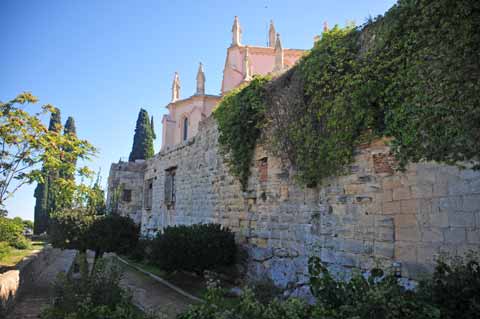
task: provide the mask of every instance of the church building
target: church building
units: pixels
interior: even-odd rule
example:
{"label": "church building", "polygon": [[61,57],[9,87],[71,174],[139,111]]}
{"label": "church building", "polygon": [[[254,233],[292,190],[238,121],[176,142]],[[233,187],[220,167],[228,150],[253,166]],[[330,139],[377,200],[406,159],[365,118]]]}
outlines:
{"label": "church building", "polygon": [[304,54],[305,50],[289,49],[284,49],[281,42],[280,34],[276,33],[273,21],[270,22],[268,47],[242,45],[242,30],[238,17],[235,17],[232,29],[232,42],[227,52],[220,95],[210,95],[205,93],[205,87],[206,79],[202,63],[199,64],[196,80],[196,91],[192,96],[185,98],[180,97],[181,87],[179,74],[175,73],[172,85],[172,97],[170,103],[166,106],[169,112],[162,120],[162,145],[161,150],[166,150],[189,139],[197,134],[200,121],[210,116],[214,108],[221,99],[223,95],[242,84],[251,80],[254,75],[263,75],[280,72],[294,65],[297,60]]}

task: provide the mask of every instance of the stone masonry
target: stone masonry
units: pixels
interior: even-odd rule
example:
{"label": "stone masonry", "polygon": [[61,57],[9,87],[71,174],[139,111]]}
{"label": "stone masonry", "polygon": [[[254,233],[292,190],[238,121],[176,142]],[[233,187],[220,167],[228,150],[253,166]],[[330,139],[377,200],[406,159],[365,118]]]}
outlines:
{"label": "stone masonry", "polygon": [[[345,271],[354,268],[367,270],[377,265],[386,268],[391,267],[393,262],[401,263],[402,276],[415,279],[425,272],[432,270],[435,257],[440,253],[461,254],[471,249],[476,250],[480,247],[480,172],[432,163],[410,165],[404,173],[393,170],[394,160],[384,139],[359,148],[348,175],[332,178],[315,188],[302,188],[294,181],[293,170],[259,146],[256,150],[247,192],[242,192],[239,182],[229,172],[218,149],[218,131],[214,119],[210,117],[201,122],[198,135],[167,151],[163,151],[144,163],[112,163],[109,180],[109,194],[116,184],[133,190],[131,202],[118,205],[120,213],[131,216],[141,224],[142,234],[150,236],[170,225],[216,222],[236,231],[238,241],[249,250],[249,275],[253,278],[270,277],[277,285],[299,294],[307,278],[307,263],[309,256],[317,255],[334,270]],[[174,203],[165,203],[165,179],[174,170]],[[151,196],[151,208],[144,205],[146,196]]]}

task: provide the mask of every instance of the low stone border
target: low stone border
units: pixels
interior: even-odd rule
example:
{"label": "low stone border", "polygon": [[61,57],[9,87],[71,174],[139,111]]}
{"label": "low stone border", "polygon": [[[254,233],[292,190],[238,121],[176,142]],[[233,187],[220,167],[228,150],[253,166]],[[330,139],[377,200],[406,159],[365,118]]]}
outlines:
{"label": "low stone border", "polygon": [[127,265],[149,276],[155,280],[168,287],[172,289],[178,293],[194,301],[204,303],[205,301],[187,292],[173,284],[162,278],[145,270],[144,270],[137,266],[130,263],[119,256],[115,255],[118,260]]}
{"label": "low stone border", "polygon": [[32,254],[26,256],[11,269],[0,274],[0,318],[4,318],[7,314],[14,306],[16,302],[24,290],[34,281],[37,274],[42,265],[46,263],[51,252],[51,247],[44,247],[41,249],[32,251]]}

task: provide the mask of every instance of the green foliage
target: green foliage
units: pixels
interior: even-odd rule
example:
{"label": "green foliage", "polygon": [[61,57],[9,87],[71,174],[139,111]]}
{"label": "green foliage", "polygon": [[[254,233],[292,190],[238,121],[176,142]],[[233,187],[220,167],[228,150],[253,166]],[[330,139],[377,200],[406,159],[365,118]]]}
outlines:
{"label": "green foliage", "polygon": [[8,242],[0,241],[0,260],[2,260],[11,253],[12,248],[11,247]]}
{"label": "green foliage", "polygon": [[142,159],[145,160],[153,157],[154,153],[153,143],[154,135],[147,111],[142,108],[139,113],[136,125],[133,144],[132,150],[129,157],[129,161],[134,161],[138,159]]}
{"label": "green foliage", "polygon": [[86,200],[86,207],[89,212],[99,215],[103,215],[107,213],[105,198],[105,194],[104,190],[100,187],[100,175],[98,175],[97,179],[90,192],[88,192]]}
{"label": "green foliage", "polygon": [[478,53],[480,49],[480,35],[477,31],[480,27],[480,2],[473,0],[442,0],[433,2],[425,0],[409,1],[403,0],[392,8],[378,24],[378,43],[374,49],[382,60],[383,67],[392,68],[388,90],[384,91],[388,107],[386,111],[387,133],[393,136],[393,149],[402,166],[411,161],[433,160],[450,164],[466,161],[478,161],[480,152],[479,138],[480,134],[480,65],[478,61]]}
{"label": "green foliage", "polygon": [[[27,106],[20,108],[20,104],[37,103],[37,98],[26,92],[19,95],[14,99],[4,103],[0,103],[0,146],[2,150],[0,156],[0,211],[4,205],[4,202],[23,186],[35,182],[39,183],[35,192],[37,200],[35,207],[35,218],[38,222],[34,229],[36,233],[42,232],[47,228],[49,208],[56,205],[55,195],[49,196],[48,188],[52,187],[51,180],[57,179],[59,172],[65,172],[70,176],[77,172],[81,176],[87,175],[88,171],[84,166],[77,171],[75,163],[77,158],[88,159],[95,153],[95,149],[87,141],[79,139],[72,134],[63,135],[59,110],[50,105],[43,106],[41,112],[31,114],[26,111]],[[49,129],[41,122],[40,115],[51,114]],[[61,187],[68,190],[74,182],[59,178],[59,184],[70,183],[70,187]]]}
{"label": "green foliage", "polygon": [[54,213],[51,218],[48,234],[49,234],[49,240],[53,247],[64,249],[76,249],[84,252],[89,248],[88,244],[88,233],[90,228],[94,222],[95,218],[95,214],[90,213],[86,209],[79,208],[75,209],[70,209]]}
{"label": "green foliage", "polygon": [[408,163],[432,160],[449,164],[464,165],[468,163],[477,169],[480,158],[480,64],[477,59],[480,48],[480,2],[473,0],[401,0],[383,16],[370,21],[360,28],[347,27],[342,29],[337,26],[323,34],[312,50],[292,69],[266,85],[266,90],[255,90],[246,86],[225,97],[219,106],[217,118],[221,135],[220,142],[228,152],[235,173],[245,186],[254,145],[260,133],[258,129],[268,123],[265,145],[276,155],[289,160],[296,169],[299,182],[312,187],[327,177],[347,173],[354,156],[356,147],[382,135],[391,137],[392,150],[398,161],[398,168],[403,169]]}
{"label": "green foliage", "polygon": [[153,139],[156,139],[156,135],[155,131],[154,120],[153,116],[151,116],[150,122],[152,134]]}
{"label": "green foliage", "polygon": [[152,259],[153,249],[155,241],[151,239],[139,239],[136,246],[135,247],[130,253],[129,251],[129,257],[134,260],[137,261],[151,261]]}
{"label": "green foliage", "polygon": [[438,261],[432,280],[426,280],[420,283],[420,294],[424,296],[425,300],[429,301],[436,305],[441,311],[441,319],[453,319],[457,318],[472,319],[477,318],[480,311],[480,259],[478,255],[471,253],[464,257],[443,258]]}
{"label": "green foliage", "polygon": [[54,247],[65,249],[77,249],[83,252],[89,249],[94,250],[97,257],[101,257],[104,252],[115,252],[121,254],[126,254],[130,252],[135,248],[139,235],[139,228],[130,218],[113,215],[105,216],[98,216],[97,212],[83,208],[78,209],[70,209],[55,213],[52,217],[49,232],[49,239]]}
{"label": "green foliage", "polygon": [[335,279],[317,257],[309,259],[310,287],[312,294],[316,297],[317,303],[312,315],[315,318],[354,318],[377,319],[422,318],[440,318],[440,313],[437,308],[418,297],[415,292],[407,290],[400,286],[393,274],[385,274],[381,269],[373,269],[370,276],[366,277],[356,272],[349,281],[339,281]]}
{"label": "green foliage", "polygon": [[202,274],[204,270],[214,269],[217,267],[230,265],[234,263],[237,250],[234,238],[234,234],[227,228],[222,228],[222,226],[217,224],[197,224],[189,226],[182,225],[165,228],[164,232],[158,235],[154,242],[153,253],[153,261],[166,271],[182,270],[191,271]]}
{"label": "green foliage", "polygon": [[55,319],[59,318],[80,319],[102,318],[105,319],[144,319],[147,317],[138,311],[131,303],[131,299],[119,285],[121,277],[121,270],[119,266],[111,261],[99,260],[96,264],[91,274],[88,273],[88,268],[85,261],[80,266],[80,279],[75,279],[70,275],[61,274],[55,283],[54,288],[54,304],[43,311],[41,315],[41,319]]}
{"label": "green foliage", "polygon": [[375,131],[379,117],[377,104],[371,92],[377,89],[361,72],[364,62],[359,53],[361,47],[359,42],[360,32],[350,27],[342,29],[337,26],[328,32],[323,33],[321,41],[317,42],[309,55],[302,59],[296,68],[279,79],[270,86],[268,112],[272,131],[271,144],[274,152],[286,155],[297,171],[297,177],[304,185],[313,186],[326,177],[344,173],[347,166],[352,161],[355,147],[359,142],[367,140]]}
{"label": "green foliage", "polygon": [[220,134],[219,137],[219,143],[224,154],[229,164],[230,172],[234,175],[239,178],[243,188],[245,190],[250,172],[250,164],[252,160],[256,143],[261,134],[261,130],[265,124],[265,85],[269,78],[265,77],[255,77],[251,82],[244,86],[233,90],[225,96],[214,111],[213,115],[217,122]]}
{"label": "green foliage", "polygon": [[23,234],[25,227],[24,222],[21,218],[17,217],[13,219],[11,219],[4,217],[0,217],[0,242],[3,242],[14,248],[23,250],[31,247],[31,243]]}
{"label": "green foliage", "polygon": [[139,227],[135,224],[131,218],[115,215],[110,215],[97,218],[88,230],[87,235],[88,248],[93,250],[96,252],[96,256],[100,256],[105,252],[115,252],[119,254],[128,254],[136,247],[139,236]]}
{"label": "green foliage", "polygon": [[68,117],[64,127],[64,134],[72,134],[76,136],[76,127],[74,118],[70,116],[71,117]]}
{"label": "green foliage", "polygon": [[253,292],[247,289],[241,297],[237,300],[230,301],[225,299],[220,288],[209,289],[205,297],[205,303],[191,307],[188,311],[178,316],[177,319],[224,319],[222,318],[235,319],[306,319],[315,318],[310,316],[311,311],[311,307],[303,301],[296,299],[289,299],[283,302],[275,300],[268,304],[264,304],[257,300]]}

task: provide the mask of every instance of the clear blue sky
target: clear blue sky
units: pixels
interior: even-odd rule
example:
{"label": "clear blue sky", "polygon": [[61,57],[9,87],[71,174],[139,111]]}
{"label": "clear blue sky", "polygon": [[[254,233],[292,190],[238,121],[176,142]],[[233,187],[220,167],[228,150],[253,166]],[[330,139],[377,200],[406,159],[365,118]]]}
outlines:
{"label": "clear blue sky", "polygon": [[[334,1],[312,0],[247,0],[234,1],[90,0],[75,1],[61,0],[0,0],[0,101],[7,101],[23,91],[30,91],[39,98],[42,104],[49,103],[61,108],[63,122],[69,115],[75,118],[79,137],[87,139],[99,149],[99,155],[88,165],[95,170],[101,169],[105,184],[110,164],[129,154],[138,110],[141,106],[154,116],[158,138],[154,144],[157,152],[161,144],[161,118],[169,101],[171,82],[175,71],[179,72],[182,86],[181,97],[187,97],[194,93],[198,62],[203,62],[206,74],[206,91],[210,94],[219,94],[226,50],[230,43],[233,17],[238,14],[243,31],[243,44],[266,45],[268,21],[272,18],[282,38],[283,47],[289,48],[310,49],[315,35],[320,33],[326,20],[331,27],[335,24],[344,25],[350,19],[361,25],[367,17],[382,14],[394,4],[395,0],[338,0]],[[33,220],[33,186],[27,186],[6,202],[9,215]]]}

